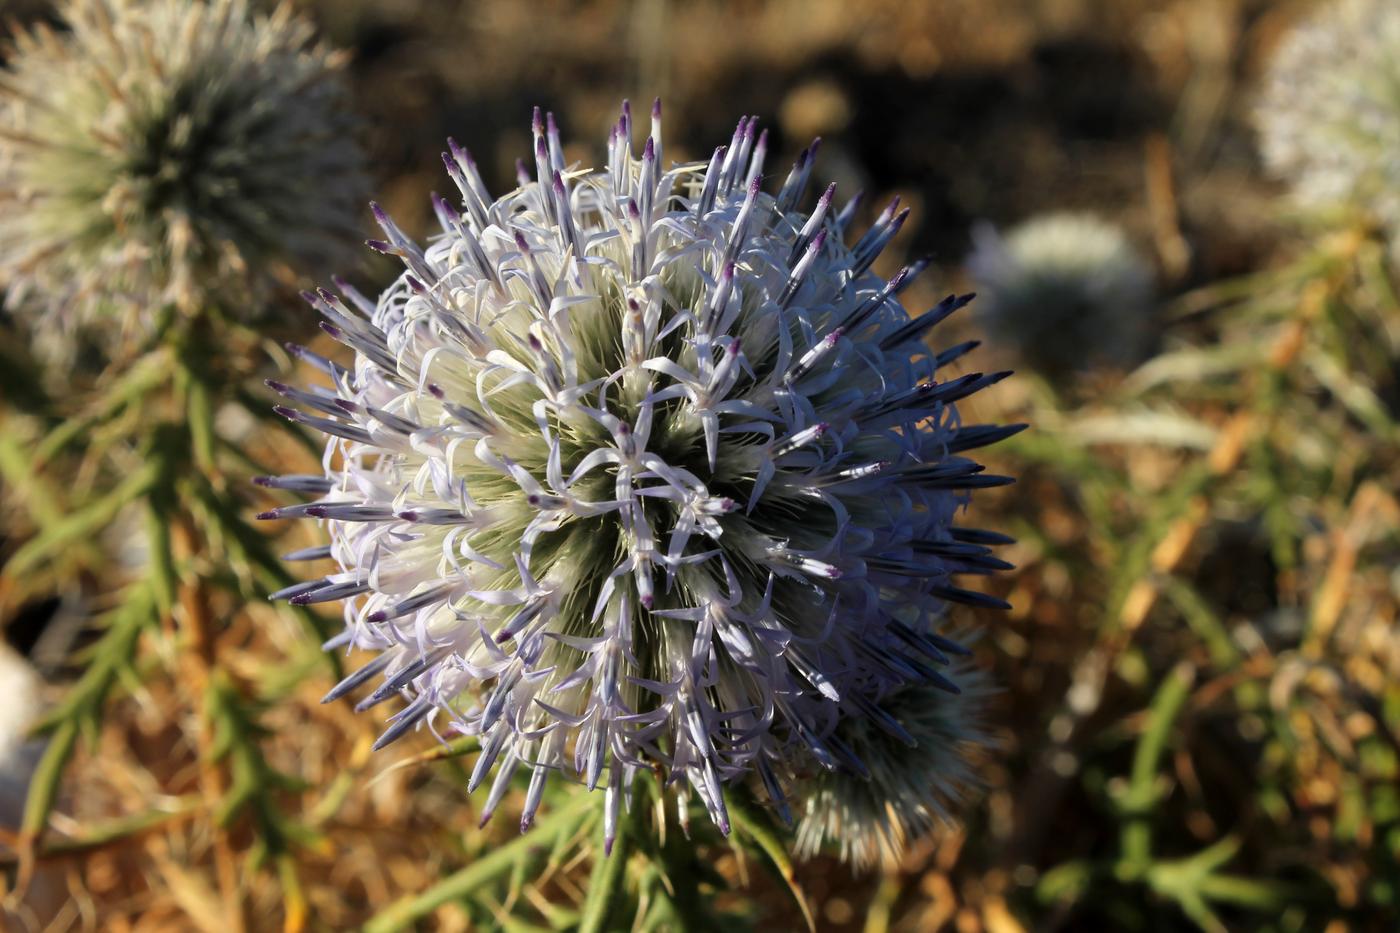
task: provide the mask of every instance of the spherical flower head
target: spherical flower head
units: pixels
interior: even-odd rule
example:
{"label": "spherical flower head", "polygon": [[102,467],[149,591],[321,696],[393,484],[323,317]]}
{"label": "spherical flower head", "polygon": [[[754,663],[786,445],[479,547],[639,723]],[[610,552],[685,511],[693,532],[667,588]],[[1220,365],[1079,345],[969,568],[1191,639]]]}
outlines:
{"label": "spherical flower head", "polygon": [[1120,229],[1089,214],[1057,213],[1034,218],[1003,235],[985,225],[974,230],[974,249],[966,265],[979,290],[978,314],[980,323],[993,339],[1015,350],[1029,363],[1047,376],[1062,377],[1096,364],[1131,364],[1147,339],[1153,295],[1152,271]]}
{"label": "spherical flower head", "polygon": [[549,775],[563,772],[606,794],[605,823],[611,827],[638,771],[662,773],[685,812],[697,797],[723,832],[729,828],[723,785],[753,777],[780,803],[783,778],[797,770],[863,767],[834,731],[845,716],[891,724],[878,702],[894,688],[919,682],[953,686],[938,669],[958,647],[937,633],[946,602],[1001,603],[953,584],[953,575],[1007,567],[988,553],[995,536],[956,524],[972,489],[1006,484],[963,455],[1019,428],[961,423],[954,403],[1006,374],[942,374],[971,344],[933,353],[922,338],[966,299],[954,296],[912,321],[897,299],[923,264],[882,280],[868,269],[903,221],[895,205],[849,244],[850,210],[834,211],[832,188],[803,212],[815,148],[804,151],[776,196],[761,191],[766,142],[747,118],[709,161],[665,167],[658,102],[641,156],[633,147],[630,109],[612,130],[604,170],[566,167],[554,121],[535,114],[533,158],[514,191],[492,200],[469,154],[454,143],[444,159],[461,201],[435,201],[442,232],[424,250],[376,208],[386,238],[370,245],[402,259],[408,270],[374,302],[347,286],[307,295],[333,336],[355,350],[353,369],[300,349],[331,381],[310,391],[274,384],[292,405],[281,412],[330,435],[325,475],[264,478],[263,484],[321,495],[265,515],[325,519],[332,543],[294,556],[333,559],[340,569],[278,594],[300,604],[344,600],[345,633],[333,642],[378,652],[376,658],[330,692],[331,700],[375,679],[362,710],[402,693],[407,702],[380,739],[381,746],[421,724],[480,738],[470,789],[495,776],[484,810],[488,819],[516,771],[530,772],[523,823],[529,824]]}
{"label": "spherical flower head", "polygon": [[836,735],[865,763],[865,772],[841,770],[820,774],[807,794],[804,812],[797,830],[797,853],[808,859],[830,845],[837,845],[841,859],[864,871],[897,859],[909,841],[924,835],[940,822],[949,822],[969,788],[978,784],[976,760],[991,742],[983,721],[983,709],[989,690],[982,674],[963,665],[956,672],[962,693],[952,694],[923,683],[899,688],[882,701],[883,710],[897,723],[903,734],[880,728],[870,719],[847,717],[837,726]]}
{"label": "spherical flower head", "polygon": [[1254,115],[1264,161],[1270,172],[1290,183],[1297,202],[1306,209],[1327,214],[1355,211],[1371,216],[1393,240],[1400,231],[1400,101],[1395,89],[1400,82],[1400,6],[1389,0],[1341,0],[1323,5],[1285,37],[1275,54],[1265,78]]}
{"label": "spherical flower head", "polygon": [[341,57],[313,43],[311,25],[284,6],[269,16],[252,14],[245,0],[69,0],[59,7],[69,31],[59,33],[43,26],[18,36],[0,85],[0,277],[10,304],[42,324],[61,327],[127,317],[147,326],[160,308],[174,304],[187,312],[214,301],[231,313],[248,315],[269,282],[289,278],[289,268],[342,260],[363,200],[364,174],[338,73]]}

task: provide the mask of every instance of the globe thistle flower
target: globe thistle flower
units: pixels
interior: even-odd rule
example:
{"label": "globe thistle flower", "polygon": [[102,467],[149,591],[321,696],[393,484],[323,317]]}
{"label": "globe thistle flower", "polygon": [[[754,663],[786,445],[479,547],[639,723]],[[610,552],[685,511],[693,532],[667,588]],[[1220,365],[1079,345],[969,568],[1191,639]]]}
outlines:
{"label": "globe thistle flower", "polygon": [[982,723],[983,705],[989,692],[984,675],[974,669],[960,668],[956,672],[962,694],[950,694],[927,684],[911,684],[890,694],[881,705],[903,734],[861,717],[846,717],[838,724],[836,734],[865,765],[864,771],[839,770],[818,774],[806,798],[804,813],[797,829],[797,854],[806,859],[818,854],[826,845],[837,844],[841,859],[862,871],[898,857],[908,841],[929,832],[937,822],[948,821],[969,787],[977,783],[975,758],[991,741]]}
{"label": "globe thistle flower", "polygon": [[252,15],[245,0],[69,0],[59,7],[69,31],[59,33],[43,26],[17,36],[0,84],[0,273],[9,303],[40,324],[67,328],[105,317],[131,316],[148,325],[157,309],[173,304],[187,311],[211,301],[243,314],[273,278],[288,278],[287,267],[342,260],[347,235],[354,231],[364,185],[361,157],[349,134],[353,126],[338,75],[342,57],[312,43],[312,26],[285,5],[269,16]]}
{"label": "globe thistle flower", "polygon": [[993,339],[1015,349],[1026,361],[1047,375],[1060,377],[1096,363],[1127,364],[1140,352],[1147,337],[1153,290],[1151,270],[1119,228],[1086,214],[1056,213],[1032,219],[1003,236],[986,224],[973,231],[974,249],[966,265],[979,290],[979,322]]}
{"label": "globe thistle flower", "polygon": [[1005,605],[953,583],[954,574],[1006,567],[986,552],[987,535],[955,521],[973,489],[1007,484],[963,455],[1020,428],[962,424],[955,403],[1007,374],[942,375],[972,344],[932,353],[922,339],[968,298],[953,296],[913,320],[896,299],[925,265],[920,261],[883,281],[869,267],[905,221],[895,204],[849,243],[854,204],[836,212],[831,188],[803,212],[816,146],[804,151],[775,196],[761,190],[767,142],[748,118],[708,161],[664,167],[659,102],[640,157],[633,148],[630,109],[611,130],[604,170],[567,167],[553,118],[535,117],[533,165],[518,164],[519,187],[493,200],[468,152],[452,141],[443,158],[461,201],[434,200],[442,232],[422,249],[375,207],[385,237],[370,246],[402,259],[407,271],[374,302],[344,283],[306,296],[325,318],[323,329],[356,352],[352,368],[298,348],[330,381],[310,390],[273,385],[292,404],[283,415],[329,434],[325,474],[264,478],[262,484],[320,496],[264,515],[325,520],[331,543],[291,557],[334,560],[339,569],[276,594],[301,605],[344,600],[345,632],[331,644],[369,649],[378,656],[332,690],[329,701],[375,680],[361,711],[401,694],[407,702],[378,741],[381,747],[422,724],[480,738],[470,790],[493,778],[484,810],[488,819],[517,771],[530,774],[522,826],[530,824],[550,774],[567,773],[604,792],[609,837],[637,772],[663,773],[684,815],[694,794],[723,832],[729,828],[723,785],[756,775],[781,806],[787,777],[808,768],[865,768],[837,731],[846,716],[903,734],[880,701],[910,683],[958,689],[939,668],[963,649],[938,633],[945,604]]}
{"label": "globe thistle flower", "polygon": [[1400,80],[1400,7],[1389,0],[1343,0],[1325,5],[1286,36],[1274,56],[1264,80],[1254,115],[1264,161],[1270,172],[1288,181],[1299,204],[1309,210],[1328,211],[1359,209],[1371,215],[1392,237],[1400,230],[1400,108],[1395,89]]}

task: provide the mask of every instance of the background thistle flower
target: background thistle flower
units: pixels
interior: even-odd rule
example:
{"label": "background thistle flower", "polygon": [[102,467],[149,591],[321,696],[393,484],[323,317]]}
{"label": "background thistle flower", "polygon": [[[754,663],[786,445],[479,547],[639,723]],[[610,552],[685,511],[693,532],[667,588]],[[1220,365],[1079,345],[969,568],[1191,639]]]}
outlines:
{"label": "background thistle flower", "polygon": [[954,296],[912,321],[896,298],[925,265],[917,262],[885,282],[868,269],[907,217],[893,203],[869,230],[846,245],[852,209],[833,210],[834,185],[809,214],[800,211],[816,148],[803,151],[776,197],[760,191],[767,138],[746,118],[708,162],[663,167],[659,102],[640,158],[634,153],[629,109],[611,131],[605,171],[566,168],[554,122],[535,113],[533,178],[522,166],[519,188],[492,201],[469,154],[453,142],[444,160],[464,204],[435,203],[443,233],[424,251],[376,207],[386,238],[370,245],[402,259],[409,270],[373,303],[348,286],[307,295],[331,335],[357,351],[353,370],[301,350],[333,383],[307,391],[273,384],[295,406],[280,411],[331,436],[327,475],[268,478],[264,484],[322,495],[265,515],[327,519],[332,543],[294,557],[335,560],[340,569],[280,594],[300,604],[345,600],[345,633],[333,641],[379,652],[326,699],[379,680],[361,710],[403,693],[408,700],[378,744],[434,721],[482,742],[470,788],[498,772],[484,811],[488,818],[518,768],[532,772],[523,821],[529,824],[551,771],[574,771],[590,789],[604,785],[610,827],[638,770],[659,766],[683,802],[694,792],[723,832],[729,824],[721,785],[756,773],[781,804],[780,772],[865,767],[837,730],[844,716],[904,735],[880,700],[914,683],[957,690],[938,668],[963,649],[937,633],[946,602],[996,606],[1000,601],[952,584],[953,574],[1003,568],[984,545],[1001,539],[955,525],[971,490],[1008,483],[961,455],[1020,429],[960,423],[954,403],[1007,374],[940,375],[971,343],[934,355],[922,338],[968,299]]}
{"label": "background thistle flower", "polygon": [[1392,239],[1400,228],[1400,103],[1395,91],[1400,79],[1400,6],[1386,0],[1342,0],[1324,5],[1286,36],[1274,56],[1255,107],[1254,118],[1266,167],[1275,175],[1289,182],[1298,204],[1311,210],[1329,212],[1359,210],[1383,227]]}
{"label": "background thistle flower", "polygon": [[975,757],[990,741],[981,720],[988,689],[983,674],[962,664],[955,673],[963,692],[953,695],[925,684],[914,684],[895,691],[881,705],[908,735],[898,736],[866,719],[848,716],[838,725],[836,735],[866,764],[866,771],[857,773],[841,770],[821,773],[813,782],[797,832],[797,855],[809,859],[828,845],[838,845],[841,858],[861,870],[874,867],[884,859],[897,858],[907,842],[930,830],[937,821],[947,820],[970,786],[977,784]]}
{"label": "background thistle flower", "polygon": [[115,315],[137,316],[148,324],[159,308],[173,303],[186,312],[211,301],[246,317],[271,280],[288,278],[288,265],[318,265],[343,258],[364,191],[362,160],[350,134],[352,123],[337,74],[342,57],[312,43],[312,26],[283,5],[270,16],[252,14],[244,0],[151,0],[70,0],[59,7],[70,31],[57,33],[44,26],[18,35],[0,86],[0,277],[10,304],[27,310],[37,326],[69,325]]}
{"label": "background thistle flower", "polygon": [[1119,228],[1087,214],[1057,213],[1031,219],[1004,236],[985,224],[974,231],[974,249],[966,265],[979,290],[978,318],[993,339],[1014,349],[1033,366],[1049,376],[1060,377],[1097,363],[1131,364],[1147,338],[1153,290],[1151,270]]}

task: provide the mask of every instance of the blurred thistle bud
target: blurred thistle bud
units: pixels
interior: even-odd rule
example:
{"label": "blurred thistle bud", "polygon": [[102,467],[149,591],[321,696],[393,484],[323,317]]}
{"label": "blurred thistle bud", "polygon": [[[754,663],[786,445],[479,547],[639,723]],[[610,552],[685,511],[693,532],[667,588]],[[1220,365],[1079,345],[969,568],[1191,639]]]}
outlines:
{"label": "blurred thistle bud", "polygon": [[360,709],[405,696],[379,746],[425,724],[480,738],[470,790],[496,775],[483,813],[488,819],[518,770],[531,773],[522,825],[531,822],[549,775],[569,771],[604,794],[609,839],[636,774],[656,770],[675,793],[683,821],[694,794],[723,832],[730,828],[722,785],[756,776],[781,808],[781,776],[803,767],[863,771],[867,766],[835,734],[847,716],[902,733],[880,698],[917,683],[957,689],[937,668],[961,649],[938,634],[948,602],[1001,607],[1000,600],[954,585],[953,576],[1006,568],[986,551],[999,537],[955,524],[973,489],[1007,484],[964,455],[1021,428],[962,423],[955,403],[1007,374],[941,375],[971,344],[934,353],[923,338],[967,299],[956,296],[912,320],[897,297],[925,265],[920,261],[885,281],[868,270],[905,218],[892,204],[864,234],[847,237],[853,211],[834,208],[834,186],[803,211],[816,146],[804,151],[775,196],[761,191],[767,138],[746,118],[708,161],[665,167],[658,101],[640,157],[634,149],[629,107],[611,131],[604,171],[567,167],[553,117],[535,116],[533,158],[511,193],[492,199],[469,153],[452,142],[444,160],[461,200],[434,202],[443,233],[422,249],[376,208],[385,236],[372,247],[400,258],[408,270],[374,302],[347,286],[307,295],[330,334],[356,352],[352,369],[300,349],[331,381],[308,391],[274,383],[289,405],[279,411],[330,436],[326,474],[263,478],[262,484],[319,496],[263,515],[326,520],[331,543],[292,556],[335,561],[338,569],[279,594],[299,604],[344,600],[345,633],[331,644],[372,650],[378,656],[331,691],[332,700],[375,680]]}
{"label": "blurred thistle bud", "polygon": [[1017,351],[1032,367],[1055,379],[1098,364],[1131,365],[1147,341],[1154,290],[1152,270],[1118,227],[1086,214],[1056,213],[1030,219],[1003,236],[987,224],[973,230],[974,249],[966,264],[979,292],[978,320],[992,339]]}
{"label": "blurred thistle bud", "polygon": [[983,722],[983,708],[989,692],[984,675],[963,665],[953,671],[962,692],[955,695],[921,683],[900,688],[882,701],[882,709],[897,723],[903,735],[881,727],[868,718],[846,717],[837,728],[836,735],[865,765],[865,772],[836,771],[819,774],[806,796],[805,809],[797,830],[797,855],[808,859],[834,844],[842,860],[863,871],[897,860],[909,842],[929,832],[938,822],[952,822],[954,813],[968,792],[979,785],[977,759],[991,742]]}
{"label": "blurred thistle bud", "polygon": [[1400,231],[1400,101],[1395,89],[1400,85],[1400,5],[1391,0],[1340,0],[1322,6],[1284,37],[1272,60],[1253,114],[1264,162],[1271,172],[1291,185],[1297,203],[1307,210],[1334,215],[1357,211],[1368,216],[1394,240]]}
{"label": "blurred thistle bud", "polygon": [[283,5],[269,16],[252,14],[245,0],[69,0],[59,7],[68,31],[40,27],[17,36],[0,84],[0,272],[9,305],[39,328],[62,330],[114,317],[148,327],[161,307],[175,306],[187,314],[210,302],[246,318],[274,282],[292,280],[294,268],[341,260],[354,233],[366,183],[339,72],[343,57],[313,43],[311,25]]}

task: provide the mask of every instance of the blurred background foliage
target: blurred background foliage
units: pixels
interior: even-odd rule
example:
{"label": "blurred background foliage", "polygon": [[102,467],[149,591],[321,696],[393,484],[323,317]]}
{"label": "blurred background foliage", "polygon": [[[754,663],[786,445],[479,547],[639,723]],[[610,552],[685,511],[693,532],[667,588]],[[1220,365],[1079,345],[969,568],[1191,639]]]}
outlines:
{"label": "blurred background foliage", "polygon": [[[819,180],[867,192],[872,210],[896,193],[915,209],[883,272],[904,256],[930,254],[936,267],[907,296],[915,311],[962,286],[975,223],[1006,227],[1049,210],[1091,211],[1120,225],[1154,268],[1161,300],[1138,365],[1050,379],[1028,369],[965,407],[968,422],[1029,421],[1033,429],[991,450],[991,467],[1021,482],[974,503],[980,522],[1019,537],[1004,555],[1020,569],[988,584],[1014,606],[1006,616],[954,607],[957,623],[984,627],[976,654],[1000,688],[989,717],[999,741],[962,823],[914,844],[897,866],[857,876],[829,857],[791,865],[784,830],[753,811],[738,841],[626,838],[613,860],[595,859],[596,817],[561,798],[528,838],[505,817],[478,831],[458,748],[407,740],[371,756],[377,719],[320,703],[337,662],[320,654],[317,616],[270,606],[260,596],[286,583],[270,555],[317,542],[297,528],[270,542],[247,519],[270,502],[245,477],[317,468],[317,450],[266,411],[260,379],[294,368],[277,341],[314,334],[311,311],[289,306],[275,326],[154,354],[119,374],[96,366],[42,379],[9,321],[0,354],[0,614],[12,652],[3,689],[46,723],[44,738],[26,740],[16,712],[0,782],[8,919],[17,929],[403,929],[631,929],[744,928],[805,929],[799,898],[820,930],[1393,929],[1400,915],[1400,503],[1400,308],[1388,246],[1363,223],[1316,224],[1296,215],[1260,168],[1248,113],[1269,54],[1310,3],[1239,0],[775,0],[770,2],[298,0],[331,44],[351,51],[350,75],[379,199],[413,236],[426,232],[446,135],[473,145],[494,190],[507,188],[536,103],[561,115],[572,158],[594,165],[618,98],[664,97],[673,158],[705,154],[741,113],[761,114],[782,157],[823,136]],[[633,872],[629,905],[597,902],[608,872]],[[52,15],[44,2],[8,0],[0,14],[24,23]],[[367,252],[355,280],[377,289],[394,273]],[[1009,347],[980,349],[978,368],[1018,363]],[[665,849],[670,877],[630,852]],[[21,820],[26,774],[38,765],[28,818]],[[979,337],[975,315],[948,325]]]}

